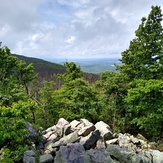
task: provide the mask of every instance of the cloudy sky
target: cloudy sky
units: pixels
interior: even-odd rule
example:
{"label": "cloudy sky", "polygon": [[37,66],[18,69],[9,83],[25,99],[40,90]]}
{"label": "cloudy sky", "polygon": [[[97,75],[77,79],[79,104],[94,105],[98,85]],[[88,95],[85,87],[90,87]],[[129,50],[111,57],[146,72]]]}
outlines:
{"label": "cloudy sky", "polygon": [[152,5],[156,5],[163,6],[163,0],[24,0],[0,0],[0,41],[1,41],[10,48],[12,53],[40,58],[93,58],[100,58],[119,57],[121,56],[121,52],[128,48],[130,40],[134,38],[135,34],[134,33],[140,23],[143,16],[148,16]]}

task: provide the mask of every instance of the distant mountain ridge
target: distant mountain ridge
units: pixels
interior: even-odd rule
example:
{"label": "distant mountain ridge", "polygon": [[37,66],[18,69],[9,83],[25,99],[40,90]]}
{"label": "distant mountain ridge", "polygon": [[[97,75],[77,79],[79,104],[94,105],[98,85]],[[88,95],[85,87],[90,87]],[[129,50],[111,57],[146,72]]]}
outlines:
{"label": "distant mountain ridge", "polygon": [[66,68],[62,65],[66,62],[73,62],[80,67],[83,72],[85,72],[84,74],[84,78],[91,83],[93,83],[99,79],[100,77],[99,73],[106,71],[116,71],[114,64],[120,64],[120,63],[117,58],[112,59],[106,58],[108,59],[103,58],[99,59],[80,59],[62,60],[56,60],[52,59],[47,61],[47,60],[31,57],[27,57],[22,55],[12,54],[12,55],[17,57],[19,60],[23,60],[28,64],[32,63],[35,69],[35,73],[39,74],[39,76],[38,76],[41,81],[44,80],[45,80],[49,81],[54,79],[54,74],[62,74],[66,72]]}
{"label": "distant mountain ridge", "polygon": [[39,74],[39,78],[42,79],[48,80],[49,79],[54,75],[52,74],[61,74],[66,72],[66,70],[64,66],[60,64],[56,63],[48,62],[50,61],[44,61],[46,60],[31,57],[21,56],[23,55],[12,54],[12,55],[17,57],[20,60],[24,60],[27,64],[27,65],[31,63],[32,63],[35,69],[35,73],[38,73]]}

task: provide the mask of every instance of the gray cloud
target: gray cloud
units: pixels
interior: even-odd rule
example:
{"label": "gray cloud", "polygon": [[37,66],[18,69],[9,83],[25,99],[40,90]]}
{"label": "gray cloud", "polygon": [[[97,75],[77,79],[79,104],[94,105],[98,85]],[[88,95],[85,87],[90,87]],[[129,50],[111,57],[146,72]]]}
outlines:
{"label": "gray cloud", "polygon": [[67,58],[90,57],[120,57],[120,53],[128,47],[130,40],[134,38],[134,33],[141,21],[140,21],[143,16],[148,16],[152,5],[163,5],[162,0],[155,0],[154,2],[150,0],[139,0],[135,1],[127,0],[74,0],[27,0],[29,1],[16,0],[12,2],[9,0],[0,0],[0,37],[2,42],[10,48],[13,53],[29,56],[44,58]]}

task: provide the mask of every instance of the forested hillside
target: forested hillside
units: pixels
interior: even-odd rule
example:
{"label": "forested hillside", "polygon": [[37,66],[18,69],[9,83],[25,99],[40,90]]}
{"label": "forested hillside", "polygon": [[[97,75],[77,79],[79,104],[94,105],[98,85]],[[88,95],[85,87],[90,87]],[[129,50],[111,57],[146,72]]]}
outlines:
{"label": "forested hillside", "polygon": [[21,60],[25,61],[27,65],[32,63],[34,67],[34,70],[36,74],[39,74],[39,78],[42,79],[50,80],[54,74],[58,74],[65,73],[65,71],[66,71],[64,66],[60,64],[52,63],[41,59],[29,57],[24,56],[20,55],[12,54],[12,55],[17,57],[20,61]]}
{"label": "forested hillside", "polygon": [[[39,132],[57,123],[58,119],[62,117],[69,121],[77,119],[85,118],[94,123],[102,120],[110,126],[113,132],[130,133],[134,135],[141,133],[147,138],[157,141],[157,147],[161,150],[163,146],[161,142],[163,138],[163,51],[163,32],[161,7],[157,6],[152,6],[151,11],[147,17],[143,17],[139,26],[135,33],[135,37],[130,43],[129,47],[122,54],[121,65],[117,65],[118,72],[113,72],[109,71],[101,73],[99,79],[91,83],[84,78],[84,74],[81,70],[79,66],[72,62],[66,62],[64,65],[66,72],[55,76],[57,80],[57,85],[55,80],[39,81],[37,76],[34,72],[34,65],[30,64],[26,64],[24,60],[20,60],[15,56],[11,55],[9,48],[5,46],[0,48],[0,150],[0,162],[6,163],[21,162],[24,151],[37,147],[28,136],[25,122],[29,122],[36,127]],[[59,71],[64,72],[63,66]],[[37,62],[41,65],[42,61]],[[49,72],[48,68],[46,71]]]}

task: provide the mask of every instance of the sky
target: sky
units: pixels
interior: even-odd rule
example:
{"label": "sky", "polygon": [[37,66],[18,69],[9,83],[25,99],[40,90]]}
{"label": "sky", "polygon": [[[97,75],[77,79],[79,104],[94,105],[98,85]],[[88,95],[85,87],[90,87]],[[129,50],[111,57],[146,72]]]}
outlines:
{"label": "sky", "polygon": [[2,46],[8,46],[12,53],[31,57],[52,59],[59,58],[69,59],[70,58],[120,58],[122,52],[128,48],[130,42],[135,36],[135,31],[141,22],[142,17],[147,17],[150,11],[152,5],[157,5],[163,7],[163,0],[25,0],[27,1],[19,0],[0,0],[0,43],[2,40]]}

